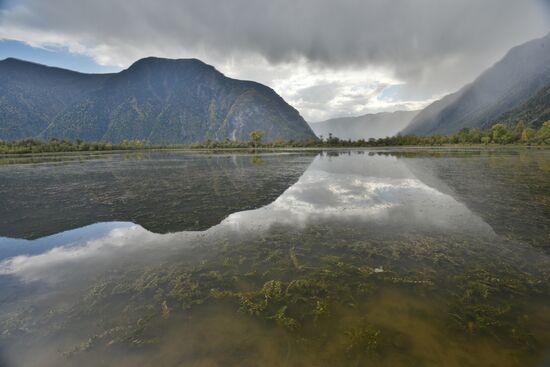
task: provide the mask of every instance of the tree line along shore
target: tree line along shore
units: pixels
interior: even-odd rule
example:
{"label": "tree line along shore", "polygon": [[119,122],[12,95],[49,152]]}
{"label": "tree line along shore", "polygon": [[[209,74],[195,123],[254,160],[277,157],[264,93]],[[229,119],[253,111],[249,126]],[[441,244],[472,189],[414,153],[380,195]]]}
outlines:
{"label": "tree line along shore", "polygon": [[26,139],[11,141],[0,141],[0,154],[21,154],[67,152],[83,152],[129,150],[164,149],[233,149],[278,148],[321,148],[344,147],[382,147],[405,146],[479,145],[491,146],[500,145],[515,145],[538,146],[550,145],[550,120],[543,123],[538,130],[527,127],[521,120],[513,129],[501,123],[494,124],[490,129],[483,130],[476,128],[464,128],[453,134],[439,134],[426,136],[412,135],[397,135],[392,137],[351,140],[340,139],[331,135],[327,137],[321,136],[317,139],[303,140],[283,140],[263,141],[264,132],[260,130],[252,131],[249,140],[225,140],[221,141],[209,140],[197,143],[171,145],[151,144],[145,140],[124,140],[120,143],[100,142],[91,142],[80,140],[69,140],[53,138],[47,141],[36,139]]}

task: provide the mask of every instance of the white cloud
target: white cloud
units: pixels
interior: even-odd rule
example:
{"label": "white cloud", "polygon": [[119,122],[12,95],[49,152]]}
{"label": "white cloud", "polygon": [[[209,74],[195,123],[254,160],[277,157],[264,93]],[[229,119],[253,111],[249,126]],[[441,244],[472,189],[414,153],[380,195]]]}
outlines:
{"label": "white cloud", "polygon": [[[16,0],[8,7],[0,10],[0,39],[16,39],[37,47],[59,46],[68,48],[71,52],[91,56],[98,64],[126,67],[139,58],[152,55],[163,57],[196,57],[214,65],[229,76],[257,80],[272,87],[302,112],[306,119],[318,120],[336,116],[421,107],[434,98],[460,87],[502,56],[510,47],[546,33],[550,28],[542,0],[416,0],[345,0],[336,2],[329,0],[261,0],[201,1],[183,0],[134,1],[116,0]],[[384,86],[401,86],[398,94],[391,100],[383,95]],[[313,87],[317,87],[319,100],[311,92]],[[324,86],[329,92],[320,93]]]}
{"label": "white cloud", "polygon": [[368,113],[399,110],[415,110],[423,107],[432,100],[410,101],[397,100],[383,97],[382,92],[389,87],[398,87],[406,83],[393,76],[393,71],[379,67],[369,66],[359,70],[352,68],[337,69],[310,62],[303,58],[290,62],[273,65],[259,55],[248,61],[246,69],[233,61],[218,66],[219,69],[227,75],[238,78],[251,79],[270,85],[274,89],[288,102],[300,111],[308,121],[318,121],[337,116],[354,116]]}

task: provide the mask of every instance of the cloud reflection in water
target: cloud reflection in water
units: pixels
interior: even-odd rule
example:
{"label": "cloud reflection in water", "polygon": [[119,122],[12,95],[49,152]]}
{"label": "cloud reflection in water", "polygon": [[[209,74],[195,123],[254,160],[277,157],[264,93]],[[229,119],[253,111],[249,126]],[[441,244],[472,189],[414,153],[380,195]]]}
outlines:
{"label": "cloud reflection in water", "polygon": [[[232,234],[243,236],[260,235],[275,225],[282,225],[303,227],[324,221],[345,221],[354,220],[360,223],[397,228],[401,231],[414,230],[466,231],[489,235],[494,234],[490,226],[451,196],[440,192],[419,180],[407,169],[406,161],[394,157],[354,155],[337,157],[318,156],[299,180],[271,204],[258,209],[233,213],[219,224],[203,232],[182,232],[166,234],[154,234],[137,225],[123,224],[118,228],[85,239],[80,242],[62,243],[40,254],[22,254],[3,260],[0,264],[0,274],[16,276],[26,282],[40,280],[58,280],[62,273],[71,274],[69,270],[76,266],[80,270],[87,268],[96,270],[102,265],[116,261],[117,256],[130,255],[138,257],[137,253],[143,250],[160,252],[179,249],[198,243],[216,243],[216,239]],[[46,239],[39,239],[31,242],[39,243]]]}

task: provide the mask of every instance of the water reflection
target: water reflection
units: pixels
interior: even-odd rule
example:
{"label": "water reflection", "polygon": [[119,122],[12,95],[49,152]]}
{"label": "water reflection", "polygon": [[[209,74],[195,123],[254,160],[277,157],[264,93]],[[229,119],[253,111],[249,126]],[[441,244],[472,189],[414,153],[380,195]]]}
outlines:
{"label": "water reflection", "polygon": [[403,233],[418,231],[449,233],[453,231],[466,231],[471,234],[490,236],[493,232],[490,226],[451,196],[440,192],[417,179],[410,171],[405,161],[392,157],[378,156],[364,157],[356,154],[336,157],[318,155],[298,181],[270,204],[258,209],[231,214],[218,225],[201,232],[184,231],[162,235],[152,233],[140,226],[125,222],[100,223],[32,241],[16,240],[0,237],[3,258],[16,251],[20,253],[0,262],[0,274],[15,274],[27,281],[60,278],[63,273],[72,274],[77,269],[72,267],[63,271],[60,267],[71,263],[83,270],[83,261],[96,272],[98,265],[88,263],[94,260],[104,265],[107,260],[126,254],[153,248],[157,251],[166,251],[166,247],[171,245],[179,248],[200,242],[217,243],[219,237],[243,237],[260,236],[274,226],[282,225],[302,228],[313,223],[347,221],[353,221],[362,226],[378,227],[390,236],[393,230]]}
{"label": "water reflection", "polygon": [[337,221],[359,220],[365,225],[395,228],[403,233],[409,230],[444,231],[462,231],[466,229],[471,232],[491,234],[492,230],[483,220],[449,195],[442,193],[420,181],[408,168],[407,162],[393,157],[371,156],[366,159],[361,155],[354,154],[350,156],[344,155],[338,157],[318,156],[297,183],[287,190],[271,204],[259,210],[240,212],[232,215],[224,222],[242,230],[255,230],[277,224],[297,225],[304,226],[312,222],[332,220]]}
{"label": "water reflection", "polygon": [[260,207],[272,201],[297,180],[312,160],[315,154],[263,154],[259,165],[258,156],[247,154],[185,154],[173,153],[123,154],[96,156],[77,162],[69,156],[64,157],[64,161],[54,163],[46,162],[39,164],[0,165],[0,236],[33,239],[99,222],[116,221],[128,221],[139,224],[152,232],[163,233],[187,230],[204,230],[218,223],[230,213]]}
{"label": "water reflection", "polygon": [[[490,208],[481,205],[487,198],[477,197],[477,205],[484,210],[472,211],[457,184],[460,178],[441,175],[442,158],[451,173],[480,165],[470,156],[451,155],[437,158],[415,155],[328,152],[312,156],[262,156],[250,162],[277,183],[272,189],[264,180],[263,190],[274,194],[291,176],[270,172],[286,166],[298,179],[257,209],[235,211],[199,230],[159,234],[131,222],[100,223],[31,241],[0,238],[0,289],[11,294],[0,298],[0,321],[5,329],[0,340],[0,359],[8,366],[88,365],[101,355],[103,365],[129,366],[136,365],[256,365],[323,365],[340,366],[370,364],[382,366],[437,365],[459,366],[472,365],[527,366],[540,364],[550,347],[550,333],[542,326],[550,320],[548,283],[544,281],[550,274],[550,259],[528,241],[501,235],[498,221],[483,219]],[[217,201],[227,196],[246,197],[249,186],[232,185],[230,190],[218,191]],[[239,177],[243,157],[222,158],[232,164],[223,177]],[[533,210],[531,219],[546,224],[550,219]],[[505,201],[525,187],[510,186]],[[197,180],[208,182],[219,166]],[[198,191],[194,200],[199,201],[205,191]],[[19,353],[31,349],[36,352],[31,356]],[[223,202],[216,207],[235,208]],[[311,163],[303,173],[304,162]],[[548,234],[532,233],[537,238]]]}

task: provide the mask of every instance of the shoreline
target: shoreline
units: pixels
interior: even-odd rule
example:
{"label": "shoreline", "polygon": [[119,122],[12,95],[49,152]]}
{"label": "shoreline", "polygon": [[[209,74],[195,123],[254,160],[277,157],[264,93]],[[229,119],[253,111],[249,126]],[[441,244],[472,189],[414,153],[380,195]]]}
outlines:
{"label": "shoreline", "polygon": [[179,147],[158,147],[105,150],[83,150],[85,151],[72,150],[53,152],[23,153],[1,153],[0,158],[27,157],[42,157],[72,155],[87,155],[85,156],[131,153],[160,152],[243,152],[251,153],[260,152],[289,152],[312,151],[359,151],[364,150],[383,151],[406,150],[438,150],[442,151],[461,150],[513,150],[517,149],[538,150],[550,150],[550,145],[535,145],[513,144],[506,145],[494,144],[446,144],[437,146],[431,145],[406,145],[384,146],[346,147],[330,146],[308,147],[257,147],[241,148],[237,147],[233,148]]}

